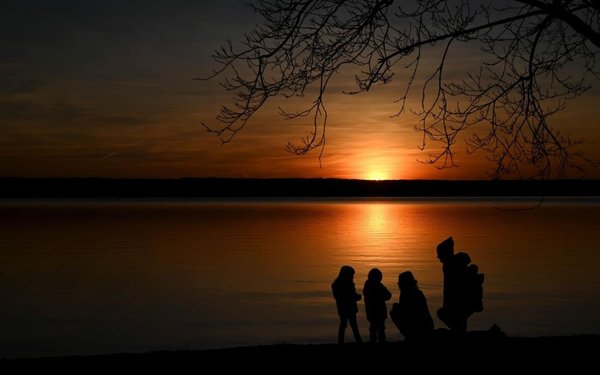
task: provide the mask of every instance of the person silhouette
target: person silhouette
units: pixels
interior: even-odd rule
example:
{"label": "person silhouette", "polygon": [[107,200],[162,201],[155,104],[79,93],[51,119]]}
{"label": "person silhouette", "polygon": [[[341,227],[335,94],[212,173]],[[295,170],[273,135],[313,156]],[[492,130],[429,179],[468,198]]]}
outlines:
{"label": "person silhouette", "polygon": [[483,311],[483,290],[484,274],[480,273],[478,266],[474,264],[470,264],[467,268],[467,283],[469,290],[468,292],[471,297],[469,302],[471,306],[469,307],[475,312],[479,312]]}
{"label": "person silhouette", "polygon": [[356,342],[361,343],[362,341],[357,324],[356,315],[358,312],[357,301],[361,300],[362,296],[356,292],[354,281],[355,270],[349,266],[342,266],[337,277],[331,285],[333,294],[335,299],[340,322],[338,332],[338,344],[344,344],[345,330],[349,321]]}
{"label": "person silhouette", "polygon": [[454,254],[454,242],[451,236],[437,246],[437,256],[443,266],[442,268],[444,277],[443,304],[441,308],[437,311],[438,318],[447,325],[451,331],[460,334],[466,333],[467,327],[467,319],[475,312],[479,312],[483,310],[482,299],[484,275],[478,273],[478,267],[475,265],[469,265],[471,259],[467,253],[461,252]]}
{"label": "person silhouette", "polygon": [[407,340],[415,340],[429,337],[433,333],[434,327],[433,320],[430,314],[425,296],[418,287],[417,281],[410,271],[402,272],[398,277],[398,285],[401,292],[398,303],[394,303],[390,315],[392,320]]}
{"label": "person silhouette", "polygon": [[382,274],[380,270],[376,268],[374,268],[369,271],[367,281],[365,282],[363,292],[365,300],[365,306],[367,318],[370,323],[369,330],[371,343],[383,343],[386,341],[385,330],[385,320],[387,317],[387,307],[386,302],[391,298],[391,294],[387,288],[382,283]]}

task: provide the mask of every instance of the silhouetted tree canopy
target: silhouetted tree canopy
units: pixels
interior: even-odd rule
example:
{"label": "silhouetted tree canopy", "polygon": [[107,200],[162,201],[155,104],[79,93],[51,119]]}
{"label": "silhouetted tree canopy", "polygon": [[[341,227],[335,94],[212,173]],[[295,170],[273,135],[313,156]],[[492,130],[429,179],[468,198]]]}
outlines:
{"label": "silhouetted tree canopy", "polygon": [[[422,148],[430,141],[443,146],[426,160],[442,168],[455,166],[454,147],[463,136],[470,152],[483,150],[496,166],[492,176],[497,178],[508,173],[528,174],[533,170],[536,177],[562,176],[570,167],[580,168],[585,157],[576,147],[579,142],[549,123],[550,117],[565,108],[566,100],[582,95],[599,76],[596,65],[600,44],[600,0],[489,0],[485,1],[451,0],[258,0],[249,5],[264,18],[264,22],[247,35],[238,49],[231,42],[216,52],[214,58],[220,65],[213,76],[224,74],[222,86],[236,94],[233,105],[223,106],[217,119],[223,124],[219,127],[205,125],[227,143],[271,97],[311,97],[308,107],[298,112],[280,111],[284,118],[308,117],[314,127],[309,136],[296,143],[288,143],[287,150],[300,155],[325,145],[327,113],[324,99],[333,77],[344,69],[355,72],[355,89],[347,94],[367,93],[373,86],[389,84],[397,73],[403,72],[404,87],[395,99],[398,104],[397,116],[408,110],[420,116],[419,130],[423,135]],[[463,52],[467,49],[482,57],[477,69],[466,68],[458,79],[446,71],[462,68],[448,63],[451,52]],[[421,99],[417,108],[407,107],[407,99],[413,95]],[[436,55],[435,64],[424,63],[426,53]]]}

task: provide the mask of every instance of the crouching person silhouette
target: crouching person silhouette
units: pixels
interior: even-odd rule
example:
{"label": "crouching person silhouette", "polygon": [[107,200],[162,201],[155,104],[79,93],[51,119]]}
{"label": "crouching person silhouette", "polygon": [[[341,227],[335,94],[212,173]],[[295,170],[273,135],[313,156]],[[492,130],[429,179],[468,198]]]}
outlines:
{"label": "crouching person silhouette", "polygon": [[355,270],[349,266],[342,266],[338,276],[332,284],[332,289],[333,295],[336,301],[337,309],[340,320],[338,335],[338,343],[343,344],[344,342],[345,330],[349,321],[356,342],[361,343],[362,341],[357,324],[356,315],[358,311],[357,302],[363,297],[356,292],[354,281]]}
{"label": "crouching person silhouette", "polygon": [[398,303],[394,303],[390,315],[393,321],[407,340],[419,340],[429,337],[433,332],[434,327],[432,318],[430,314],[425,296],[418,287],[417,281],[409,270],[400,274],[398,278],[398,285],[401,292]]}
{"label": "crouching person silhouette", "polygon": [[371,343],[383,343],[386,341],[385,330],[385,321],[388,315],[386,302],[391,298],[391,294],[387,288],[382,283],[382,274],[380,270],[374,267],[368,274],[368,278],[364,285],[363,293],[365,298],[365,306],[367,318],[369,320],[370,324],[369,330]]}

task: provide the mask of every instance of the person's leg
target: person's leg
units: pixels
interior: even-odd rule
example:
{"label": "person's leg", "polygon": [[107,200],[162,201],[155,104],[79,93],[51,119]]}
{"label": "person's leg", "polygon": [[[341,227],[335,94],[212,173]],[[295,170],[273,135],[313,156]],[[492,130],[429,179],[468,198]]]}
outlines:
{"label": "person's leg", "polygon": [[381,343],[385,343],[386,342],[385,325],[385,321],[381,321],[378,327],[379,342]]}
{"label": "person's leg", "polygon": [[467,323],[468,317],[464,315],[460,315],[462,316],[458,316],[456,322],[456,332],[462,335],[466,334],[467,328]]}
{"label": "person's leg", "polygon": [[338,332],[338,344],[343,344],[344,342],[345,330],[347,325],[347,321],[348,319],[349,318],[340,316],[340,322]]}
{"label": "person's leg", "polygon": [[370,339],[370,343],[374,344],[375,343],[377,342],[377,329],[376,324],[373,320],[372,322],[371,320],[369,328]]}
{"label": "person's leg", "polygon": [[444,307],[441,307],[441,308],[437,310],[437,315],[440,321],[441,321],[448,326],[449,329],[451,329],[451,320],[448,313],[448,309]]}
{"label": "person's leg", "polygon": [[463,310],[459,309],[455,309],[450,312],[450,316],[448,324],[449,327],[452,332],[459,335],[463,335],[466,334],[468,314],[466,314]]}
{"label": "person's leg", "polygon": [[357,315],[352,315],[348,317],[349,322],[353,332],[355,340],[358,343],[362,343],[362,338],[361,338],[357,323],[356,316]]}
{"label": "person's leg", "polygon": [[446,324],[450,331],[457,334],[464,334],[466,331],[466,319],[460,311],[455,308],[451,309],[447,308],[442,308],[438,310],[438,316],[442,322]]}

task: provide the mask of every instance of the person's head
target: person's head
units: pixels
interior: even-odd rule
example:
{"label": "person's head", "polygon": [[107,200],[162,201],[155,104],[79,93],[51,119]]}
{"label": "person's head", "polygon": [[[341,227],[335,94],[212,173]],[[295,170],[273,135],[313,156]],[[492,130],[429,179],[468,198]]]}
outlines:
{"label": "person's head", "polygon": [[451,259],[454,254],[454,242],[452,237],[448,237],[447,239],[440,243],[437,247],[437,256],[439,260],[443,263]]}
{"label": "person's head", "polygon": [[479,271],[479,270],[478,266],[474,264],[470,264],[467,268],[472,274],[477,275]]}
{"label": "person's head", "polygon": [[407,271],[406,272],[400,273],[398,277],[398,285],[401,290],[405,290],[415,288],[417,287],[417,281],[414,277],[412,273],[413,272]]}
{"label": "person's head", "polygon": [[382,273],[378,268],[374,268],[370,270],[368,274],[368,280],[372,282],[381,282],[382,280]]}
{"label": "person's head", "polygon": [[341,267],[338,277],[339,280],[352,280],[355,274],[355,269],[350,266],[345,265]]}
{"label": "person's head", "polygon": [[455,256],[455,260],[458,265],[462,266],[467,267],[471,261],[471,259],[469,255],[467,253],[463,252],[458,252]]}

